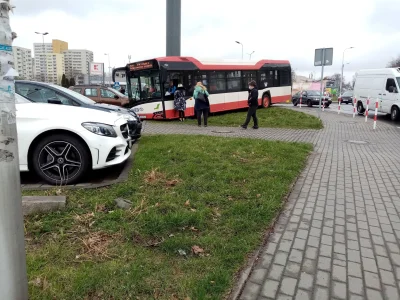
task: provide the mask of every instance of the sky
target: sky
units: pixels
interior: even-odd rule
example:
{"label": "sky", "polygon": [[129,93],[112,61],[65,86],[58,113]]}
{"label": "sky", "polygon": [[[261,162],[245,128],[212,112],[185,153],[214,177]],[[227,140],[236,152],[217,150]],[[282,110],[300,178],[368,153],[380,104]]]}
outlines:
{"label": "sky", "polygon": [[[252,60],[257,61],[263,59],[288,59],[297,74],[307,75],[314,72],[314,78],[320,78],[321,67],[313,67],[315,48],[334,47],[333,65],[325,68],[325,75],[340,73],[343,51],[349,47],[355,47],[345,51],[345,77],[348,82],[357,70],[368,68],[384,68],[388,61],[400,54],[400,0],[338,0],[334,1],[318,0],[254,0],[248,1],[228,0],[182,0],[182,36],[181,55],[194,57],[201,60],[241,59],[242,47],[234,42],[239,40],[244,46],[245,61],[249,59],[247,53],[254,51]],[[93,51],[95,62],[103,62],[108,69],[108,58],[104,53],[110,53],[111,67],[120,67],[126,64],[130,54],[132,62],[166,55],[166,0],[50,0],[13,0],[12,4],[16,7],[10,18],[11,28],[18,36],[12,45],[33,49],[33,43],[41,43],[42,38],[34,32],[49,32],[44,42],[56,39],[67,41],[70,49],[87,49]]]}

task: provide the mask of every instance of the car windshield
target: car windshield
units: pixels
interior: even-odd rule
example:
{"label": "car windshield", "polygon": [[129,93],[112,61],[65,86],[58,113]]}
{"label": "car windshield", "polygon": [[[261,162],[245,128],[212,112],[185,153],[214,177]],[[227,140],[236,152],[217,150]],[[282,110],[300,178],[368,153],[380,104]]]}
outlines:
{"label": "car windshield", "polygon": [[346,97],[350,97],[353,96],[353,92],[351,91],[347,91],[343,93],[342,96]]}
{"label": "car windshield", "polygon": [[400,77],[395,78],[397,79],[398,87],[400,87]]}
{"label": "car windshield", "polygon": [[64,92],[65,93],[69,95],[86,104],[93,105],[97,104],[96,103],[96,102],[72,90],[59,86],[52,84],[48,84],[54,88]]}
{"label": "car windshield", "polygon": [[315,91],[311,90],[312,91],[307,91],[307,94],[310,96],[320,96],[321,95],[319,91]]}

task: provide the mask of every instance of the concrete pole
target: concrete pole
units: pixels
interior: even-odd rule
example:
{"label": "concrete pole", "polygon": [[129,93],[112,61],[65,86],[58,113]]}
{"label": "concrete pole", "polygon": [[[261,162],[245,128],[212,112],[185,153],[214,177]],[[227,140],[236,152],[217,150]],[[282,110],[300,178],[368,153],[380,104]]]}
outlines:
{"label": "concrete pole", "polygon": [[181,56],[181,0],[166,0],[166,56]]}
{"label": "concrete pole", "polygon": [[11,30],[9,20],[9,12],[11,9],[10,0],[0,1],[0,61],[1,65],[0,76],[0,299],[15,300],[28,300],[28,291],[23,221],[18,149],[16,123],[15,88],[13,78],[16,74],[13,65],[12,41],[16,36]]}

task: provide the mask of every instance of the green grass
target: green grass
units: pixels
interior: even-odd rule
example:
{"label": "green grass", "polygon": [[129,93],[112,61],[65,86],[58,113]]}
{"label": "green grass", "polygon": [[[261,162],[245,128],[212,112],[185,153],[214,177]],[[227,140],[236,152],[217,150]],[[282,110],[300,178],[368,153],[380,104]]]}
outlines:
{"label": "green grass", "polygon": [[[258,140],[221,138],[202,136],[145,136],[141,141],[128,182],[97,190],[63,191],[68,197],[67,211],[26,218],[25,222],[30,299],[205,299],[223,299],[234,285],[234,275],[246,263],[246,256],[259,246],[264,232],[281,207],[283,197],[287,194],[289,187],[303,167],[311,146],[307,144],[275,142]],[[125,211],[116,208],[113,201],[117,196],[133,201],[132,209]],[[194,245],[201,247],[205,252],[196,256],[191,250]],[[185,251],[187,256],[178,255],[179,250]],[[57,190],[51,190],[45,194],[55,194]]]}
{"label": "green grass", "polygon": [[[307,129],[319,129],[323,128],[322,122],[317,118],[308,114],[290,109],[276,107],[272,107],[267,109],[257,109],[257,116],[259,120],[259,127],[280,128]],[[218,114],[214,116],[209,116],[209,126],[216,126],[237,127],[243,124],[247,115],[247,111],[242,111],[238,112],[234,112],[222,114]],[[197,125],[197,120],[193,119],[189,119],[182,124],[190,124]],[[254,124],[251,119],[250,125]]]}

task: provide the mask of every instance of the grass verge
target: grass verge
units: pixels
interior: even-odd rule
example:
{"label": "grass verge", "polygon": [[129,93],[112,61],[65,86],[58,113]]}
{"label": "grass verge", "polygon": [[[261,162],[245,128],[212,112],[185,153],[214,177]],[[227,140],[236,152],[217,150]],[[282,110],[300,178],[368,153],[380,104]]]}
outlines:
{"label": "grass verge", "polygon": [[[319,129],[323,128],[322,122],[314,116],[301,112],[289,109],[276,107],[272,107],[267,109],[257,109],[257,116],[259,120],[259,127],[280,128],[305,129]],[[209,117],[209,126],[216,126],[237,127],[244,123],[247,115],[247,111],[240,111],[238,112],[233,112],[221,114],[217,114]],[[197,125],[197,120],[193,119],[187,119],[183,124]],[[253,126],[252,119],[249,125]]]}
{"label": "grass verge", "polygon": [[[302,169],[311,146],[307,144],[275,142],[257,140],[174,135],[143,137],[128,182],[99,190],[64,191],[68,197],[67,211],[26,218],[25,224],[30,299],[218,299],[223,299],[233,284],[235,274],[245,263],[247,255],[260,245],[263,233],[279,209],[290,185]],[[113,200],[120,196],[133,202],[131,210],[121,210],[116,208]]]}

